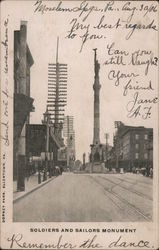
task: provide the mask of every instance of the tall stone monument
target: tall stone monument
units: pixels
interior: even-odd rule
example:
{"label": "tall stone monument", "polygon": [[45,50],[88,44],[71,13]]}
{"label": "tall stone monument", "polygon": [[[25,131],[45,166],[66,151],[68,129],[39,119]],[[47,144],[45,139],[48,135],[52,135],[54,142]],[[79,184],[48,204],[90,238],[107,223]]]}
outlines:
{"label": "tall stone monument", "polygon": [[99,75],[100,65],[97,59],[97,49],[94,49],[94,73],[95,71],[93,88],[94,92],[94,120],[93,139],[93,144],[90,145],[91,149],[90,162],[91,162],[90,166],[90,172],[96,173],[100,173],[103,172],[103,163],[102,165],[103,159],[103,148],[101,143],[100,142],[100,90],[101,86],[99,80]]}

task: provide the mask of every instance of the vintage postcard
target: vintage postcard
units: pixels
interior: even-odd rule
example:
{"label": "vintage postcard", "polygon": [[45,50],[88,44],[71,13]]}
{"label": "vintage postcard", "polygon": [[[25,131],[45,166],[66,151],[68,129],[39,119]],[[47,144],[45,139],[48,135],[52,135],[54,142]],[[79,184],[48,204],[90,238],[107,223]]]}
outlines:
{"label": "vintage postcard", "polygon": [[158,65],[158,21],[159,9],[158,1],[94,1],[84,0],[80,1],[26,0],[7,0],[1,2],[1,229],[0,248],[5,249],[129,249],[159,249],[159,243],[159,160],[158,156],[159,146]]}

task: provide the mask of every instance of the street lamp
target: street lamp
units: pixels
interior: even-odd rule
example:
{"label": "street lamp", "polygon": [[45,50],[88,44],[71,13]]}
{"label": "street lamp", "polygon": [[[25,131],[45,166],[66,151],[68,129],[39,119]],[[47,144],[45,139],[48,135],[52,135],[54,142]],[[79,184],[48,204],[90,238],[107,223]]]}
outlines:
{"label": "street lamp", "polygon": [[105,163],[107,163],[108,153],[108,144],[109,134],[107,133],[105,133],[106,145],[106,156]]}
{"label": "street lamp", "polygon": [[86,155],[87,154],[83,153],[83,169],[85,169],[85,159]]}

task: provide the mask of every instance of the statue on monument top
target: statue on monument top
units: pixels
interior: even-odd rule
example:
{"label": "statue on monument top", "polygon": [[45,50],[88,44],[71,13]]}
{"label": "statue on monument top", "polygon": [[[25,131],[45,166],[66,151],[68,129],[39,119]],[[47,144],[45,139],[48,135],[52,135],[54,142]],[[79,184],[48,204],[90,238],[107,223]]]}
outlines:
{"label": "statue on monument top", "polygon": [[97,55],[96,54],[97,48],[96,48],[94,49],[93,49],[95,53],[94,60],[95,73],[95,77],[98,77],[99,75],[100,63],[99,65],[97,58],[96,60]]}

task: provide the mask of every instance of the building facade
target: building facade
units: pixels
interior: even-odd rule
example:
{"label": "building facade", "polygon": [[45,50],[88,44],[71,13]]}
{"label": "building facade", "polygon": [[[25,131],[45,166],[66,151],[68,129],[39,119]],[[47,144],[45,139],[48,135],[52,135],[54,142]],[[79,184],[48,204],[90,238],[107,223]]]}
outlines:
{"label": "building facade", "polygon": [[34,111],[33,103],[34,99],[30,97],[30,69],[34,62],[29,48],[27,44],[27,21],[21,21],[20,30],[14,31],[14,129],[13,164],[13,177],[18,180],[20,190],[23,189],[24,179],[25,174],[26,156],[26,124],[29,124],[29,120],[30,112]]}
{"label": "building facade", "polygon": [[132,171],[132,167],[139,168],[153,167],[153,129],[151,128],[146,128],[142,126],[134,127],[136,126],[127,126],[120,122],[119,122],[117,126],[116,135],[115,133],[114,140],[114,144],[113,151],[115,152],[111,152],[112,156],[111,160],[112,166],[116,167],[116,169],[123,168],[127,171]]}

